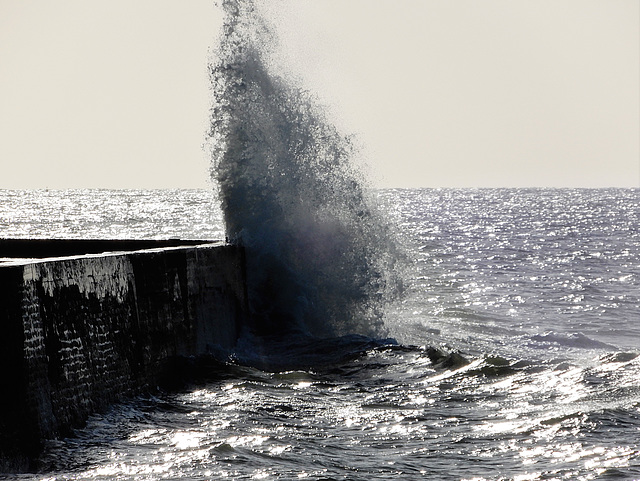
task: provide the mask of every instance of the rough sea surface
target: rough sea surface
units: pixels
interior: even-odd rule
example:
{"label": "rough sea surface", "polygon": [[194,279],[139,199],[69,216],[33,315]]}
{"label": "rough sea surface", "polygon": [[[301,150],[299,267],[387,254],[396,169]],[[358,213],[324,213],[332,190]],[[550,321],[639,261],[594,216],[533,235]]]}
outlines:
{"label": "rough sea surface", "polygon": [[[384,335],[377,339],[354,334],[325,340],[302,337],[263,339],[245,338],[229,357],[207,367],[204,379],[181,390],[139,397],[95,416],[72,437],[47,443],[39,473],[0,475],[0,479],[43,480],[121,480],[312,479],[559,480],[640,479],[640,191],[628,189],[576,190],[530,189],[499,189],[475,190],[425,189],[378,191],[381,210],[396,229],[407,254],[407,265],[399,268],[405,287],[404,296],[386,308]],[[0,237],[187,238],[216,239],[224,235],[222,217],[213,194],[205,191],[0,191]]]}

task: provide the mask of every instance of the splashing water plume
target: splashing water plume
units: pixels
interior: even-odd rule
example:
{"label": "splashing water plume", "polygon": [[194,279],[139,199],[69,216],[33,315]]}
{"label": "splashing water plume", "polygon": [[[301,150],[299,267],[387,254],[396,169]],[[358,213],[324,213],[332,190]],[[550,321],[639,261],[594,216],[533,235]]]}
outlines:
{"label": "splashing water plume", "polygon": [[325,337],[350,333],[378,335],[382,326],[382,305],[397,285],[392,276],[395,255],[390,229],[384,226],[361,174],[351,163],[355,150],[350,139],[339,133],[309,93],[292,85],[283,75],[279,75],[272,60],[276,36],[259,12],[258,4],[250,0],[223,0],[225,20],[220,41],[210,66],[213,100],[211,118],[210,142],[212,157],[212,176],[219,189],[228,239],[244,246],[247,254],[247,283],[253,331],[263,334],[293,331]]}

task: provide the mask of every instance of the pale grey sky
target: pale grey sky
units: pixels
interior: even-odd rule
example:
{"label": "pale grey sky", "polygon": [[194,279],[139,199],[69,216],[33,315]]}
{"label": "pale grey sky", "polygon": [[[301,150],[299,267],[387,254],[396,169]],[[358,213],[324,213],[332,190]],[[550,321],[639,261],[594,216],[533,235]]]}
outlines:
{"label": "pale grey sky", "polygon": [[[640,1],[630,0],[275,0],[268,5],[281,37],[282,58],[305,86],[318,94],[345,133],[357,133],[375,182],[381,186],[470,187],[530,186],[640,186]],[[219,34],[220,12],[212,0],[0,0],[0,188],[175,188],[208,186],[208,160],[202,148],[208,113],[207,52]]]}

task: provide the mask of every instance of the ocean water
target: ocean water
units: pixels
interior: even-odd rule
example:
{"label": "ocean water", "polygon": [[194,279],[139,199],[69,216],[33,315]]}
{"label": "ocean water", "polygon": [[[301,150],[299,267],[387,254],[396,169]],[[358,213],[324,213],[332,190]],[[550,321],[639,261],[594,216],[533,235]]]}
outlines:
{"label": "ocean water", "polygon": [[90,190],[5,190],[1,192],[0,213],[0,237],[9,238],[130,239],[165,239],[169,238],[215,240],[225,239],[224,229],[219,201],[212,191],[202,190],[139,190],[119,191],[94,189]]}
{"label": "ocean water", "polygon": [[[385,305],[379,337],[352,333],[324,339],[294,334],[261,338],[247,336],[229,357],[209,365],[205,377],[181,390],[138,397],[94,416],[70,438],[48,442],[37,473],[0,475],[0,479],[43,480],[130,480],[303,479],[328,480],[417,479],[458,480],[543,480],[640,479],[640,190],[628,189],[572,190],[566,189],[416,189],[375,191],[380,210],[393,228],[406,255],[396,268],[403,281],[404,295]],[[86,191],[0,191],[0,236],[9,237],[221,238],[225,224],[214,194],[206,191]]]}

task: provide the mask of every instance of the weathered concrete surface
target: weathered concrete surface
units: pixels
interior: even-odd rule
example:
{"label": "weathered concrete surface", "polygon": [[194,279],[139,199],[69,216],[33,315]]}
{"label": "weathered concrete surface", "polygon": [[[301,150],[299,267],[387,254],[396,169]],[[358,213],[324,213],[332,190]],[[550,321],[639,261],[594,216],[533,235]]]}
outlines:
{"label": "weathered concrete surface", "polygon": [[17,261],[0,264],[0,402],[0,452],[33,454],[39,450],[42,440],[65,434],[85,422],[89,414],[127,396],[155,386],[168,360],[175,356],[187,356],[205,353],[210,349],[229,349],[233,347],[246,312],[243,251],[238,247],[219,244],[165,248],[133,252],[78,256],[29,262]]}

